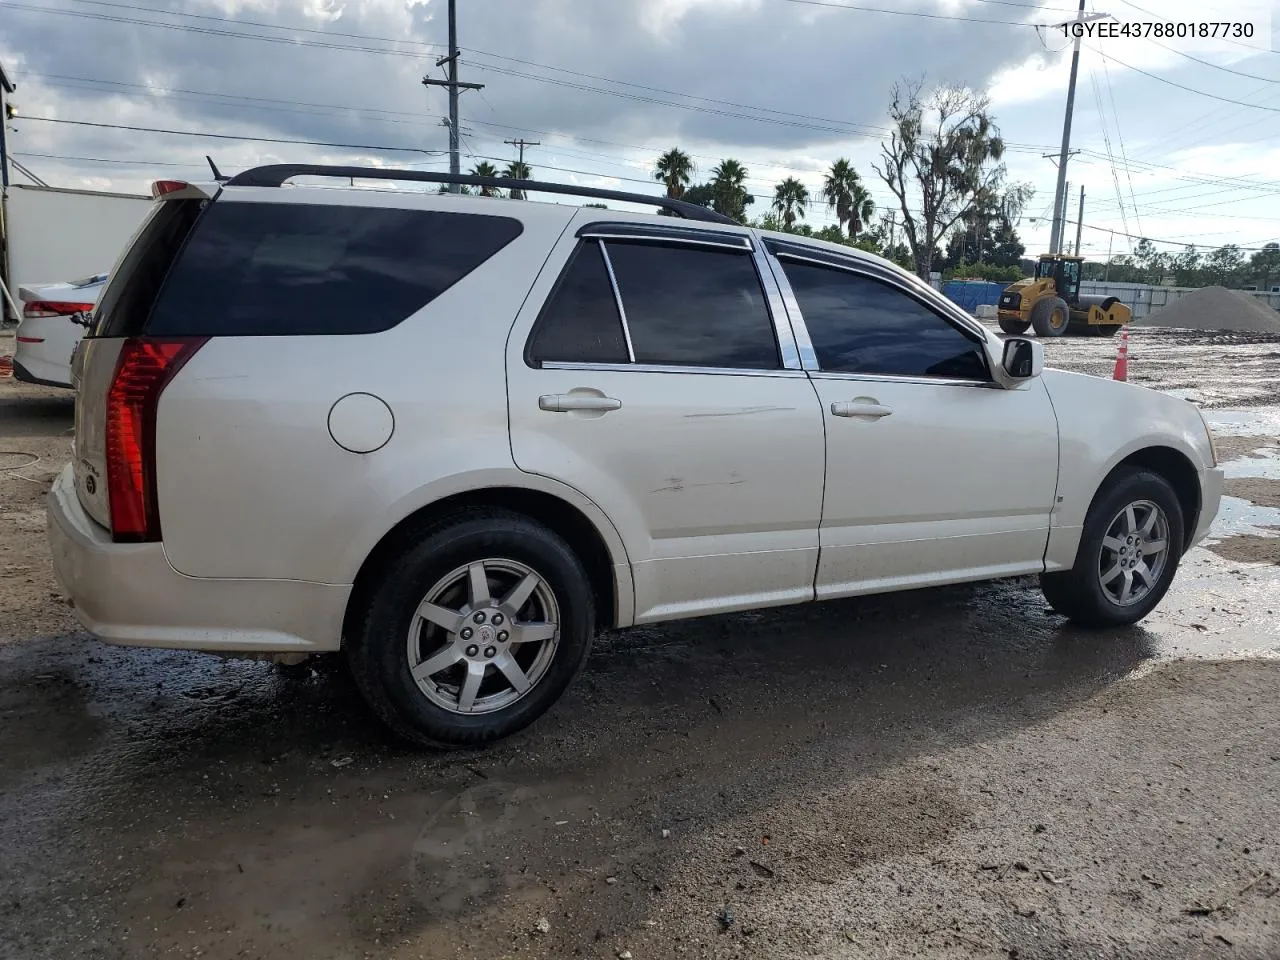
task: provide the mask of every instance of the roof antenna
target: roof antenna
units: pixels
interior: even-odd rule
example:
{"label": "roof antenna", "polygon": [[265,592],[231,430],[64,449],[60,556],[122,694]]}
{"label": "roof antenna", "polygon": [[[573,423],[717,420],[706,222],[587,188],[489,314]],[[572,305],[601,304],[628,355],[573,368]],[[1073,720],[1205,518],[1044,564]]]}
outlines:
{"label": "roof antenna", "polygon": [[228,177],[221,174],[211,156],[206,155],[206,158],[213,174],[215,181],[221,183],[231,179]]}

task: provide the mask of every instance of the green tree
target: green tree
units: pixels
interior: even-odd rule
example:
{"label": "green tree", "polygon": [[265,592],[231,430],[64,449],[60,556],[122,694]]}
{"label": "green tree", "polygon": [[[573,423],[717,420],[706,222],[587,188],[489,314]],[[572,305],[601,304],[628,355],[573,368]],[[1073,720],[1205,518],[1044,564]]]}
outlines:
{"label": "green tree", "polygon": [[1201,255],[1195,245],[1189,245],[1180,252],[1169,259],[1169,266],[1173,273],[1175,285],[1185,287],[1195,287],[1203,285],[1201,264]]}
{"label": "green tree", "polygon": [[781,216],[784,230],[791,231],[797,218],[803,219],[809,202],[808,190],[803,183],[794,177],[788,177],[777,185],[773,202],[773,209]]}
{"label": "green tree", "polygon": [[841,227],[847,228],[851,239],[855,238],[874,213],[874,203],[851,162],[844,158],[840,158],[832,164],[823,181],[822,194],[829,208],[833,210]]}
{"label": "green tree", "polygon": [[715,198],[715,189],[711,183],[702,183],[688,187],[681,198],[686,202],[697,204],[706,207],[713,207]]}
{"label": "green tree", "polygon": [[658,158],[653,173],[655,179],[664,183],[668,199],[682,199],[690,183],[694,169],[694,165],[690,157],[678,148],[673,147]]}
{"label": "green tree", "polygon": [[[503,177],[520,180],[528,180],[532,178],[532,171],[528,164],[522,161],[517,160],[509,163],[502,173]],[[512,188],[509,193],[511,199],[522,200],[526,199],[525,191],[518,188]]]}
{"label": "green tree", "polygon": [[938,245],[962,217],[976,205],[993,204],[1003,193],[1006,168],[1002,161],[1005,145],[989,109],[988,97],[957,87],[940,87],[926,98],[922,94],[922,82],[894,84],[890,109],[892,130],[888,143],[882,143],[881,162],[874,168],[893,194],[902,212],[904,232],[918,275],[927,280]]}
{"label": "green tree", "polygon": [[746,207],[755,201],[744,185],[748,175],[747,170],[739,161],[729,158],[721,161],[712,171],[713,209],[740,222],[746,220]]}
{"label": "green tree", "polygon": [[1133,259],[1141,278],[1138,282],[1154,285],[1159,285],[1163,280],[1168,264],[1168,258],[1163,252],[1159,251],[1149,239],[1144,238],[1139,240],[1133,252]]}
{"label": "green tree", "polygon": [[1223,286],[1228,286],[1238,282],[1239,275],[1245,263],[1244,256],[1237,245],[1229,244],[1215,249],[1207,255],[1204,265],[1208,281],[1213,284]]}
{"label": "green tree", "polygon": [[[499,171],[490,161],[480,161],[474,165],[470,172],[472,176],[495,178],[499,177]],[[486,197],[495,197],[499,196],[499,189],[492,187],[480,187],[479,194]]]}
{"label": "green tree", "polygon": [[1249,266],[1253,281],[1261,290],[1269,290],[1273,284],[1280,282],[1280,243],[1272,242],[1264,245],[1263,249],[1254,253],[1250,259]]}

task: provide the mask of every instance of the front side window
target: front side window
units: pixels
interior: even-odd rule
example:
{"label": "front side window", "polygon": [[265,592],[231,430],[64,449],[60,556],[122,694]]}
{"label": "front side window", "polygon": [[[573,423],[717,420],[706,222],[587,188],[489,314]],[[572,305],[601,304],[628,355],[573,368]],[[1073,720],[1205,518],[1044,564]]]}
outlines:
{"label": "front side window", "polygon": [[981,345],[924,304],[890,284],[871,277],[836,268],[784,261],[783,265],[823,371],[863,374],[989,380],[985,355]]}

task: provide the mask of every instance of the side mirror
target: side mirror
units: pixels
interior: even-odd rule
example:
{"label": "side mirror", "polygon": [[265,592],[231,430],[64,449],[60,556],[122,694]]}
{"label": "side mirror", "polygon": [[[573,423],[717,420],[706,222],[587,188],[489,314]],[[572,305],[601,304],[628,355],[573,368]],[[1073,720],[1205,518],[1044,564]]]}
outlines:
{"label": "side mirror", "polygon": [[1026,380],[1039,376],[1043,369],[1043,345],[1031,339],[1012,337],[1004,341],[1002,360],[1004,371],[1011,380]]}

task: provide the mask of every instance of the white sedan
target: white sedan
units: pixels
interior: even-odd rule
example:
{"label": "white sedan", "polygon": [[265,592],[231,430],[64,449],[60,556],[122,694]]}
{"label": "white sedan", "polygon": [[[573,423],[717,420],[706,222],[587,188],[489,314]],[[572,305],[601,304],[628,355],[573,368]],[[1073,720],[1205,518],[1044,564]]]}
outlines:
{"label": "white sedan", "polygon": [[107,273],[68,283],[21,286],[17,292],[23,307],[22,318],[17,330],[14,363],[14,375],[17,380],[50,386],[72,388],[71,358],[86,330],[97,301],[106,283]]}

